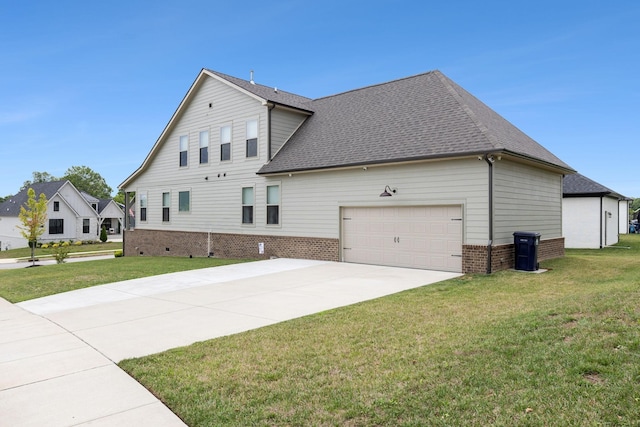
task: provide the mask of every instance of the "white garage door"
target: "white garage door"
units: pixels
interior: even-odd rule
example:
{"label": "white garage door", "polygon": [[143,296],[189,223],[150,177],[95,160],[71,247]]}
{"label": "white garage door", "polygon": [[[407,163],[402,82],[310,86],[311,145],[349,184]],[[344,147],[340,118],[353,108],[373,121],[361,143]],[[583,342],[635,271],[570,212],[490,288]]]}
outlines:
{"label": "white garage door", "polygon": [[378,207],[346,207],[342,208],[342,235],[343,261],[348,262],[428,269],[456,272],[462,272],[462,210],[460,205],[454,206]]}

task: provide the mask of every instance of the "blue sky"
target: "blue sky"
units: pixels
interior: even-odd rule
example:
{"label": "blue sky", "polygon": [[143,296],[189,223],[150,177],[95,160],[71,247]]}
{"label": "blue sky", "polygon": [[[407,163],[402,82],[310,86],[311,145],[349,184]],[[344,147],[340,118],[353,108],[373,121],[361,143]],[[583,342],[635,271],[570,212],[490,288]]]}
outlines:
{"label": "blue sky", "polygon": [[586,0],[484,1],[323,0],[319,1],[122,1],[37,1],[1,2],[0,16],[0,196],[14,194],[35,170],[61,176],[70,166],[88,166],[102,175],[113,190],[141,164],[202,67],[248,79],[254,69],[256,82],[315,98],[438,69],[581,173],[625,196],[640,197],[640,44],[640,1],[628,0],[607,2]]}

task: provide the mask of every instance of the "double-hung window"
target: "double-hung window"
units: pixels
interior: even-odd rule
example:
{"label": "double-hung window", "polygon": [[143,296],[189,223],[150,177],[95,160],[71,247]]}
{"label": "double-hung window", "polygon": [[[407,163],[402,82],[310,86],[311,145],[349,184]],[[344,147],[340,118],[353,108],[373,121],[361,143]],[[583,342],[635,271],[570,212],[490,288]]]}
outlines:
{"label": "double-hung window", "polygon": [[179,166],[181,167],[185,167],[187,166],[188,158],[188,136],[186,135],[182,135],[184,136],[180,136],[179,143]]}
{"label": "double-hung window", "polygon": [[199,134],[199,141],[200,153],[199,151],[200,159],[200,164],[204,164],[208,163],[208,158],[209,136],[209,131],[201,131]]}
{"label": "double-hung window", "polygon": [[147,221],[147,195],[148,194],[144,193],[140,195],[140,221]]}
{"label": "double-hung window", "polygon": [[190,191],[180,191],[179,194],[179,212],[189,212],[190,210]]}
{"label": "double-hung window", "polygon": [[258,120],[249,120],[246,124],[246,157],[256,157],[258,154],[258,143],[257,145],[258,137]]}
{"label": "double-hung window", "polygon": [[222,126],[220,129],[220,161],[227,161],[231,159],[231,126]]}
{"label": "double-hung window", "polygon": [[90,232],[90,219],[83,219],[83,234],[89,234]]}
{"label": "double-hung window", "polygon": [[165,222],[169,222],[170,220],[170,212],[171,196],[169,192],[165,192],[163,193],[162,194],[162,221]]}
{"label": "double-hung window", "polygon": [[242,224],[254,224],[254,187],[242,187]]}
{"label": "double-hung window", "polygon": [[277,225],[281,222],[279,221],[280,209],[280,185],[274,185],[270,186],[267,186],[267,225]]}
{"label": "double-hung window", "polygon": [[64,219],[49,219],[49,234],[64,234]]}
{"label": "double-hung window", "polygon": [[58,212],[60,209],[60,202],[58,201],[54,201],[53,204],[53,211]]}

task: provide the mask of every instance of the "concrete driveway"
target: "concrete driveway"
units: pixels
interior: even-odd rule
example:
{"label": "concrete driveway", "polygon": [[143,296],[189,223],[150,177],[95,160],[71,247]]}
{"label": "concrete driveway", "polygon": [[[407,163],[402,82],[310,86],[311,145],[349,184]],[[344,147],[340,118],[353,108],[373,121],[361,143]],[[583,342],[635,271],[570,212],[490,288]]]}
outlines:
{"label": "concrete driveway", "polygon": [[183,425],[181,421],[135,381],[122,372],[114,363],[126,358],[143,356],[200,341],[236,333],[446,280],[461,274],[379,266],[290,259],[275,259],[164,275],[109,284],[28,301],[15,305],[0,300],[0,417],[8,425],[147,425],[162,426]]}

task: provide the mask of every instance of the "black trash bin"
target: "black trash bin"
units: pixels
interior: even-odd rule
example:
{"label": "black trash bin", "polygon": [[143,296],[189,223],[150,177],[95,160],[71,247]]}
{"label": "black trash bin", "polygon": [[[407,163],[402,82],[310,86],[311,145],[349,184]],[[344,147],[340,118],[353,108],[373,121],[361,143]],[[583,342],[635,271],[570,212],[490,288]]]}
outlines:
{"label": "black trash bin", "polygon": [[539,266],[537,259],[537,255],[540,237],[540,233],[528,232],[514,232],[515,261],[515,270],[532,271],[536,271]]}

